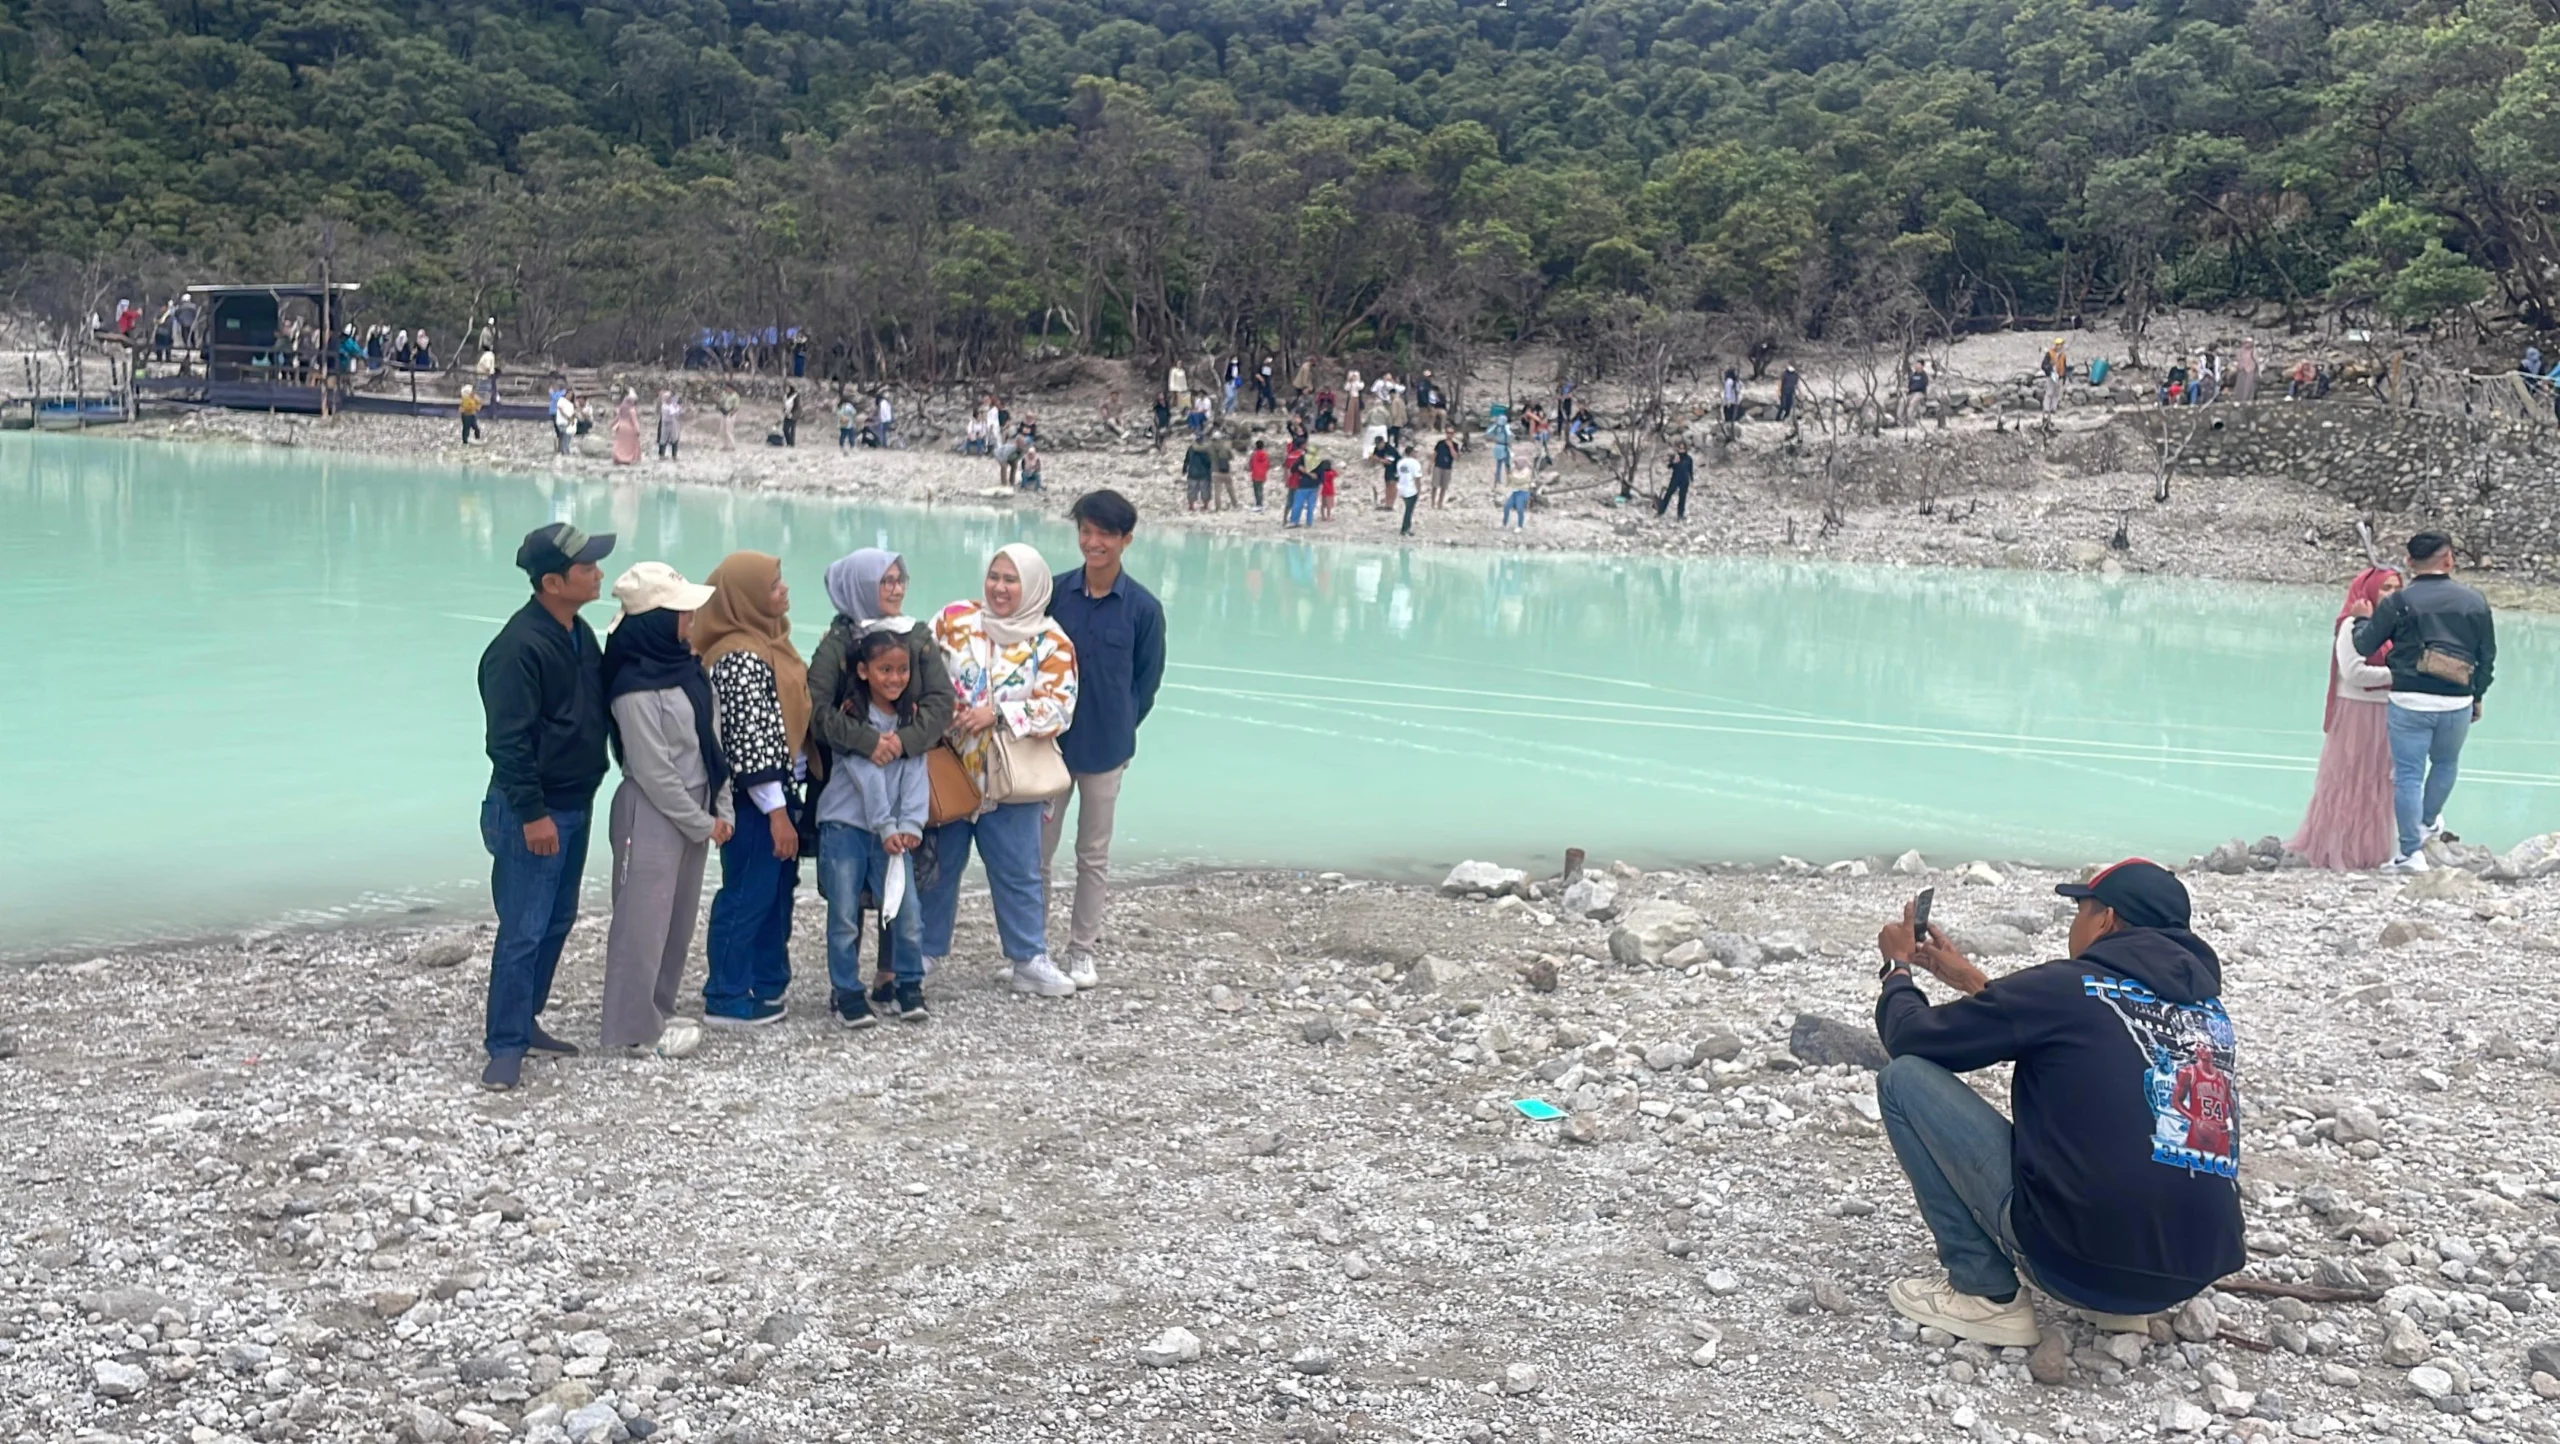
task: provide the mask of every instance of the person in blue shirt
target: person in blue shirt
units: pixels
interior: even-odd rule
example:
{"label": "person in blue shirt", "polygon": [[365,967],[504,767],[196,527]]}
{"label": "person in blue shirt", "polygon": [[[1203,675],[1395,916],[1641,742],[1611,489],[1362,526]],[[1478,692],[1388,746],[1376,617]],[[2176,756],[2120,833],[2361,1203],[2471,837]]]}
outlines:
{"label": "person in blue shirt", "polygon": [[1066,973],[1080,989],[1097,986],[1096,960],[1108,898],[1108,863],[1115,813],[1124,773],[1136,751],[1136,733],[1152,709],[1164,670],[1164,615],[1159,600],[1122,570],[1122,556],[1138,524],[1136,507],[1119,492],[1106,489],[1085,493],[1071,509],[1084,566],[1056,574],[1050,614],[1074,645],[1080,677],[1075,719],[1060,743],[1072,781],[1070,793],[1050,804],[1044,814],[1042,859],[1044,891],[1062,834],[1069,800],[1077,804],[1076,867]]}

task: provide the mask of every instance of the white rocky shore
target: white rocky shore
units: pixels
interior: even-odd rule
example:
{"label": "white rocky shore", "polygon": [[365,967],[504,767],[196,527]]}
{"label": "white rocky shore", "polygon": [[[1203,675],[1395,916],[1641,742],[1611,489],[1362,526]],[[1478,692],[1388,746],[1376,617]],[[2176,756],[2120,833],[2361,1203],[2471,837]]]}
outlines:
{"label": "white rocky shore", "polygon": [[[755,1036],[715,1035],[691,1058],[593,1057],[536,1065],[518,1095],[476,1089],[480,935],[389,930],[290,935],[9,971],[0,1066],[0,1438],[26,1441],[441,1440],[1675,1440],[2560,1439],[2559,881],[2432,883],[2249,868],[2194,873],[2200,930],[2223,949],[2241,1043],[2251,1278],[2348,1289],[2345,1303],[2219,1290],[2141,1338],[2102,1338],[2046,1309],[2042,1349],[1995,1351],[1919,1333],[1889,1315],[1884,1284],[1934,1264],[1874,1117],[1871,936],[1921,879],[1879,862],[1768,871],[1599,872],[1572,896],[1486,870],[1471,894],[1326,877],[1224,873],[1127,889],[1101,991],[1045,1004],[998,989],[983,899],[974,899],[929,1024],[849,1035],[817,1020],[818,911],[802,906],[794,1019]],[[1919,860],[1946,923],[2005,968],[2059,950],[2057,874],[1984,865],[1938,871]],[[564,962],[552,1025],[592,1039],[602,925],[590,916]],[[1545,1097],[1568,1116],[1532,1123],[1510,1104]]]}

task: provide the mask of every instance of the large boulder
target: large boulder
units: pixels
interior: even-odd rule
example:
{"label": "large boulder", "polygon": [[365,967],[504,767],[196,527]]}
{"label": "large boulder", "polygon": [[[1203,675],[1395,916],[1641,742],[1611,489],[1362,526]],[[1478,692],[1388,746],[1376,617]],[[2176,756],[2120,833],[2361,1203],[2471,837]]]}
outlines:
{"label": "large boulder", "polygon": [[1612,959],[1625,966],[1661,966],[1670,952],[1681,944],[1698,940],[1705,927],[1705,919],[1693,908],[1663,900],[1650,900],[1635,905],[1625,913],[1611,933],[1609,943]]}
{"label": "large boulder", "polygon": [[2525,839],[2507,852],[2500,860],[2492,876],[2519,880],[2540,878],[2560,872],[2560,832],[2552,832]]}
{"label": "large boulder", "polygon": [[1798,1016],[1789,1036],[1789,1052],[1808,1066],[1851,1065],[1880,1071],[1889,1059],[1872,1029],[1806,1012]]}

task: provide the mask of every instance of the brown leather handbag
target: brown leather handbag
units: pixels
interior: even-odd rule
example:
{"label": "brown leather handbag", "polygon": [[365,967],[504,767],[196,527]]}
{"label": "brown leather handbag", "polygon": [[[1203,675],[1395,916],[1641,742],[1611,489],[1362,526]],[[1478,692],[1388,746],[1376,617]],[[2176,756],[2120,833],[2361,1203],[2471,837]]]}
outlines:
{"label": "brown leather handbag", "polygon": [[946,742],[928,748],[925,759],[929,790],[928,824],[938,827],[974,816],[980,806],[981,795],[964,762],[954,748]]}

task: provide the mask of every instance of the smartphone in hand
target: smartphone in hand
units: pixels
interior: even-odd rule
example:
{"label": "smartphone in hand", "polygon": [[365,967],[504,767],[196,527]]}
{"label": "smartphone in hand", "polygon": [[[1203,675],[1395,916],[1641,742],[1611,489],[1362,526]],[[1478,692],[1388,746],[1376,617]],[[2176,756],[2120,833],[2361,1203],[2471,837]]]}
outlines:
{"label": "smartphone in hand", "polygon": [[1914,946],[1926,942],[1930,925],[1930,916],[1934,900],[1935,888],[1922,889],[1912,904],[1912,918]]}

